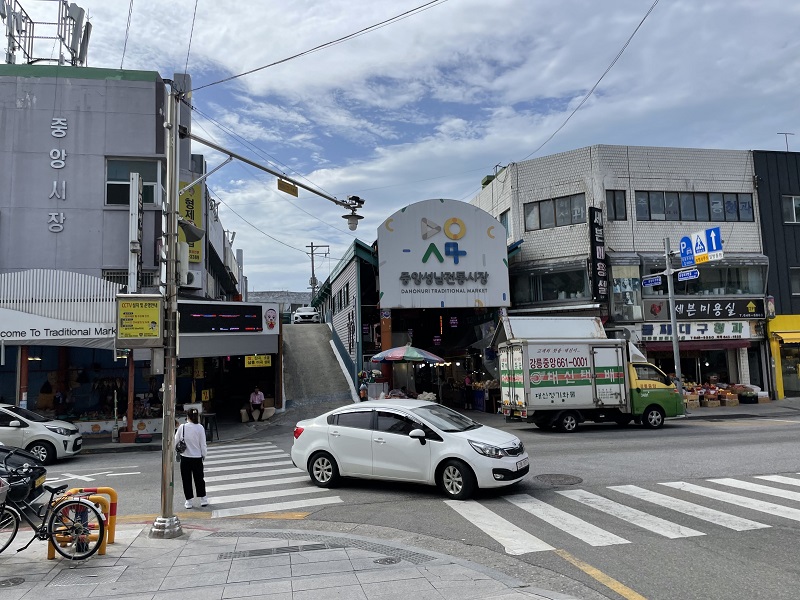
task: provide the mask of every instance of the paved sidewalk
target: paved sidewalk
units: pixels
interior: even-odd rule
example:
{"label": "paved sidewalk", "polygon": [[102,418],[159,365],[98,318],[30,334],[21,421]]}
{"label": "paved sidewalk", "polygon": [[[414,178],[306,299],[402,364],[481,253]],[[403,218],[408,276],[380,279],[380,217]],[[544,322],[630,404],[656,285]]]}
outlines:
{"label": "paved sidewalk", "polygon": [[257,529],[187,528],[185,523],[182,537],[169,540],[148,538],[149,528],[123,526],[116,531],[116,543],[108,545],[106,554],[75,564],[61,558],[46,560],[44,543],[38,541],[25,551],[14,555],[13,549],[27,541],[23,531],[7,551],[0,556],[0,600],[32,600],[74,598],[112,598],[122,600],[216,600],[241,598],[279,600],[406,600],[410,596],[434,600],[570,600],[574,597],[535,588],[484,566],[442,554],[385,540],[325,532]]}

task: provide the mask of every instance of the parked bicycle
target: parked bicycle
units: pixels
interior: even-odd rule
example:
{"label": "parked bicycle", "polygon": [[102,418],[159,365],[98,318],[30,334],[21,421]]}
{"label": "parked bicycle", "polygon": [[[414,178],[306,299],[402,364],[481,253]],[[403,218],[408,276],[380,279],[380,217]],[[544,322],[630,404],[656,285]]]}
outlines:
{"label": "parked bicycle", "polygon": [[48,500],[41,504],[30,498],[30,491],[42,484],[33,480],[34,470],[28,462],[16,467],[9,464],[9,458],[15,454],[13,450],[3,457],[2,466],[3,472],[0,478],[0,553],[6,550],[15,538],[23,519],[31,528],[34,536],[18,552],[27,549],[35,540],[50,541],[58,553],[69,560],[86,560],[99,550],[105,535],[105,522],[102,514],[95,504],[88,499],[89,494],[64,494],[68,484],[57,487],[41,486],[50,495]]}

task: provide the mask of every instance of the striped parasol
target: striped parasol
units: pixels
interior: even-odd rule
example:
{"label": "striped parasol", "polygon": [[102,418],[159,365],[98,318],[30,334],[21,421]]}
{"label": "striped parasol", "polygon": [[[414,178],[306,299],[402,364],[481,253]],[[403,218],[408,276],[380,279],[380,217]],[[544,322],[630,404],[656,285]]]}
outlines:
{"label": "striped parasol", "polygon": [[381,352],[372,357],[371,362],[377,363],[392,362],[415,362],[438,363],[446,362],[442,358],[436,355],[407,344],[404,346],[392,348]]}

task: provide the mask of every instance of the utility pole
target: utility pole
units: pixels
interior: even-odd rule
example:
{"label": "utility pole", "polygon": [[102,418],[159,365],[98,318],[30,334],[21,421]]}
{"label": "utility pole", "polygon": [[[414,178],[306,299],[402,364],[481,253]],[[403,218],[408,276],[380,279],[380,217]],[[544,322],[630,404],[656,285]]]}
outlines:
{"label": "utility pole", "polygon": [[314,262],[315,251],[324,248],[325,250],[324,256],[325,254],[327,256],[329,249],[329,245],[317,245],[316,247],[312,241],[310,245],[305,247],[310,248],[310,252],[312,271],[312,275],[310,281],[311,292],[311,296],[312,300],[316,294],[317,284],[317,280],[315,276],[315,260]]}

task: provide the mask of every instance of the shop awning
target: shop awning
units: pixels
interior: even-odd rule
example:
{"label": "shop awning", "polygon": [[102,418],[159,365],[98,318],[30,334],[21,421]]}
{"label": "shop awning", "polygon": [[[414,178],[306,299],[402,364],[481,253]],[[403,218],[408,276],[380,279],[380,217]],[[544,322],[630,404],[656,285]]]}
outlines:
{"label": "shop awning", "polygon": [[[683,341],[679,342],[679,349],[684,350],[720,350],[725,349],[748,348],[752,340],[744,339],[739,340],[697,340]],[[648,352],[651,351],[657,352],[662,351],[672,351],[672,342],[666,342],[660,341],[658,342],[643,342]]]}
{"label": "shop awning", "polygon": [[782,342],[787,343],[800,343],[800,332],[796,331],[790,332],[773,332],[773,335],[777,336]]}

